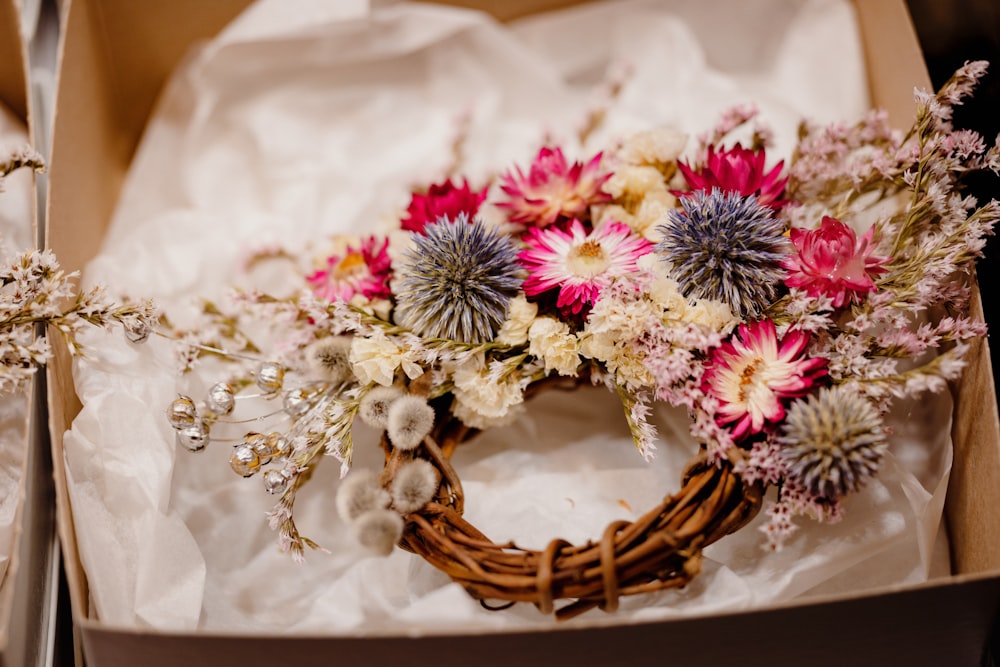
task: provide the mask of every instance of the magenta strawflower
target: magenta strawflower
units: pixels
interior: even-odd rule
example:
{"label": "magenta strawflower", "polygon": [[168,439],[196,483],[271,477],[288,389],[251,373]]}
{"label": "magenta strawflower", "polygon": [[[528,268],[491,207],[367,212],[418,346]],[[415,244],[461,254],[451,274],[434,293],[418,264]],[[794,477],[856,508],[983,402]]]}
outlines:
{"label": "magenta strawflower", "polygon": [[401,222],[401,229],[421,233],[426,225],[437,221],[442,218],[454,220],[464,213],[468,220],[472,220],[486,196],[488,188],[477,191],[472,190],[464,178],[460,187],[449,179],[443,183],[430,185],[426,193],[413,192],[406,215]]}
{"label": "magenta strawflower", "polygon": [[805,395],[819,379],[826,375],[826,359],[819,357],[806,357],[805,351],[809,341],[808,333],[796,330],[788,331],[779,342],[773,321],[764,320],[741,324],[738,330],[729,340],[713,350],[706,364],[702,387],[706,394],[717,399],[716,421],[730,429],[736,441],[762,431],[767,425],[781,422],[785,416],[785,404],[791,399]]}
{"label": "magenta strawflower", "polygon": [[387,250],[389,240],[369,235],[358,248],[349,245],[343,253],[329,256],[326,261],[327,267],[314,272],[306,278],[316,296],[331,302],[338,301],[349,301],[356,295],[361,295],[369,299],[387,298],[391,295],[389,283],[391,265]]}
{"label": "magenta strawflower", "polygon": [[708,146],[705,164],[697,169],[683,162],[678,162],[678,168],[691,188],[691,192],[681,191],[674,192],[680,197],[699,191],[711,191],[714,187],[724,192],[736,192],[745,197],[752,195],[757,197],[759,205],[777,210],[787,204],[787,200],[782,199],[788,178],[779,178],[785,162],[780,162],[769,171],[765,173],[766,152],[762,149],[754,151],[743,147],[738,142],[733,148],[716,151],[714,146]]}
{"label": "magenta strawflower", "polygon": [[601,168],[602,153],[598,153],[588,163],[575,162],[570,165],[559,148],[544,147],[540,150],[526,175],[517,167],[502,176],[500,188],[510,199],[497,203],[498,208],[507,209],[510,222],[541,228],[546,227],[561,219],[580,218],[586,213],[591,205],[605,203],[611,200],[611,196],[600,189],[611,173]]}
{"label": "magenta strawflower", "polygon": [[573,219],[565,228],[529,229],[523,239],[528,247],[519,254],[519,259],[529,273],[522,287],[528,297],[534,297],[552,290],[558,290],[556,307],[577,315],[594,303],[603,288],[614,276],[636,271],[636,260],[652,250],[654,244],[632,232],[628,226],[619,222],[610,222],[588,233],[579,221]]}
{"label": "magenta strawflower", "polygon": [[872,276],[887,272],[884,265],[892,258],[874,255],[874,228],[870,228],[860,239],[849,226],[832,217],[824,216],[819,228],[815,230],[790,229],[790,238],[796,250],[795,254],[786,257],[781,266],[789,271],[785,284],[789,287],[804,289],[811,297],[824,296],[831,297],[833,307],[839,308],[856,299],[859,295],[875,291],[876,287]]}

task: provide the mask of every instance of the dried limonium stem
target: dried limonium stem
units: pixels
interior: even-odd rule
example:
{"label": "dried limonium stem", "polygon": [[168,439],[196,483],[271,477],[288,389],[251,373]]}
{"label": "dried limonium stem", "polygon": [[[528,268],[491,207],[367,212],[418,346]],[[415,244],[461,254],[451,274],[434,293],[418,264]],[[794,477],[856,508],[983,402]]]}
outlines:
{"label": "dried limonium stem", "polygon": [[[52,357],[48,339],[36,335],[38,325],[45,325],[62,336],[72,354],[85,354],[78,335],[85,326],[108,328],[117,323],[123,326],[127,338],[135,343],[146,339],[155,324],[156,314],[151,302],[121,303],[113,301],[102,287],[95,287],[87,291],[79,291],[75,282],[77,273],[64,273],[51,250],[28,250],[12,256],[0,268],[0,394],[21,389],[37,368],[44,365]],[[17,151],[0,163],[0,191],[5,176],[19,168],[42,169],[42,159],[29,147]]]}

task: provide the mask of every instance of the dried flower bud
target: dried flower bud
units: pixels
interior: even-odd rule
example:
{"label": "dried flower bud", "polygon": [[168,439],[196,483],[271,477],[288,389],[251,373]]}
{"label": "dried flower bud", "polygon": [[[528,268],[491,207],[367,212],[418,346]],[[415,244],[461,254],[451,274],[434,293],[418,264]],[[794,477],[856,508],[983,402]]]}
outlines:
{"label": "dried flower bud", "polygon": [[354,376],[349,360],[349,355],[353,338],[349,336],[332,336],[317,340],[306,349],[306,357],[311,369],[317,378],[335,384],[353,380]]}
{"label": "dried flower bud", "polygon": [[341,481],[336,497],[336,506],[339,516],[346,522],[352,522],[365,513],[387,507],[390,502],[389,493],[379,485],[377,477],[373,471],[361,469],[353,471]]}
{"label": "dried flower bud", "polygon": [[262,362],[256,372],[256,384],[265,394],[269,395],[274,394],[281,390],[284,382],[285,370],[281,365],[275,362]]}
{"label": "dried flower bud", "polygon": [[359,404],[359,415],[368,426],[384,431],[387,427],[389,408],[394,401],[403,396],[403,392],[400,388],[393,386],[377,386],[365,394]]}
{"label": "dried flower bud", "polygon": [[788,468],[787,477],[816,496],[834,499],[856,490],[876,473],[887,445],[881,418],[870,402],[855,392],[838,385],[831,388],[822,388],[817,394],[790,404],[782,434],[777,440],[782,446],[781,454]]}
{"label": "dried flower bud", "polygon": [[387,422],[387,430],[390,441],[397,449],[410,450],[418,446],[429,433],[434,424],[434,410],[424,399],[413,395],[407,394],[394,401],[389,408]]}
{"label": "dried flower bud", "polygon": [[362,546],[380,555],[385,556],[389,555],[402,536],[404,525],[402,517],[394,511],[386,509],[375,509],[364,513],[358,517],[353,526],[355,537]]}
{"label": "dried flower bud", "polygon": [[172,401],[168,409],[167,416],[169,422],[174,429],[178,431],[192,426],[195,424],[198,417],[196,405],[190,397],[182,395],[178,395],[178,397]]}
{"label": "dried flower bud", "polygon": [[439,478],[437,470],[431,463],[423,459],[414,459],[401,466],[395,474],[389,489],[394,509],[402,514],[406,514],[419,510],[433,498],[438,488]]}

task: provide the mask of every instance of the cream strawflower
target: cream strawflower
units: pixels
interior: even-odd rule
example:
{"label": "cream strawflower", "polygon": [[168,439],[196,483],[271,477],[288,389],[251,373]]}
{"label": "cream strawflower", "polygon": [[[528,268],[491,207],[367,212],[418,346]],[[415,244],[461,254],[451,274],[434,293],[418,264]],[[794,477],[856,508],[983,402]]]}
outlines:
{"label": "cream strawflower", "polygon": [[643,198],[649,193],[667,190],[662,174],[655,167],[643,166],[630,166],[626,165],[619,168],[606,182],[603,187],[605,191],[613,196],[618,204],[624,199],[626,208],[631,208],[628,202],[635,202]]}
{"label": "cream strawflower", "polygon": [[658,277],[651,282],[649,289],[649,297],[659,308],[664,319],[675,320],[682,320],[688,307],[688,302],[680,292],[678,284],[672,279],[665,277]]}
{"label": "cream strawflower", "polygon": [[651,321],[659,319],[660,315],[659,304],[647,299],[631,300],[624,304],[618,299],[608,297],[599,301],[592,310],[585,330],[594,334],[601,333],[612,334],[615,339],[637,339],[646,331]]}
{"label": "cream strawflower", "polygon": [[508,306],[507,319],[500,328],[496,338],[497,343],[513,346],[523,345],[528,340],[528,329],[536,317],[538,309],[537,304],[528,301],[522,293],[510,300]]}
{"label": "cream strawflower", "polygon": [[645,356],[641,351],[620,341],[629,340],[622,336],[620,332],[610,331],[596,333],[586,332],[581,335],[580,352],[582,356],[602,362],[606,365],[608,371],[615,374],[617,382],[632,388],[651,385],[653,377],[644,364]]}
{"label": "cream strawflower", "polygon": [[620,222],[628,226],[633,232],[649,241],[656,243],[662,238],[658,230],[659,224],[671,206],[651,199],[646,198],[639,206],[634,214],[615,204],[603,207],[594,213],[597,226],[601,226],[610,222]]}
{"label": "cream strawflower", "polygon": [[609,369],[618,355],[615,342],[618,337],[617,332],[613,333],[609,332],[595,332],[585,331],[580,336],[580,353],[583,357],[596,360],[608,364]]}
{"label": "cream strawflower", "polygon": [[452,374],[454,402],[451,409],[455,416],[468,426],[480,429],[503,425],[510,422],[517,415],[517,407],[522,405],[524,398],[519,376],[492,377],[482,355],[478,355],[457,367]]}
{"label": "cream strawflower", "polygon": [[392,340],[384,336],[373,336],[369,338],[355,337],[352,344],[349,359],[355,374],[363,385],[374,382],[387,387],[393,383],[396,370],[401,367],[409,379],[415,379],[423,373],[423,369],[412,359],[413,351],[399,346]]}
{"label": "cream strawflower", "polygon": [[739,322],[728,305],[722,302],[705,299],[698,299],[694,305],[689,306],[684,315],[684,320],[690,323],[700,325],[715,331],[729,333]]}
{"label": "cream strawflower", "polygon": [[580,360],[578,352],[579,342],[577,338],[571,334],[568,324],[551,317],[540,317],[535,319],[528,331],[529,345],[529,353],[542,361],[546,372],[554,370],[560,375],[569,376],[576,376]]}
{"label": "cream strawflower", "polygon": [[688,138],[686,134],[667,128],[659,128],[636,133],[627,138],[618,154],[621,159],[630,164],[643,165],[666,165],[676,160],[682,153],[687,143]]}
{"label": "cream strawflower", "polygon": [[707,327],[714,331],[730,331],[738,322],[730,307],[723,302],[707,299],[698,299],[691,303],[681,294],[678,283],[667,276],[665,265],[655,256],[646,255],[636,263],[640,268],[651,272],[656,277],[651,281],[648,291],[649,297],[660,310],[660,318],[665,324],[681,322],[695,324]]}

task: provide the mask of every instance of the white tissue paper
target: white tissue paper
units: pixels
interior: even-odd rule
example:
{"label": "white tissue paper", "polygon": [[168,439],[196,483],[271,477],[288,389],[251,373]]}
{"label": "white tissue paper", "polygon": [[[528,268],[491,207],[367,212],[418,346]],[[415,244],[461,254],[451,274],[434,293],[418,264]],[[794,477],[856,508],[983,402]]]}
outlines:
{"label": "white tissue paper", "polygon": [[[667,124],[693,135],[709,129],[721,111],[737,103],[755,103],[777,132],[775,155],[788,156],[800,119],[856,121],[868,107],[864,63],[852,6],[841,0],[776,0],[729,4],[723,13],[700,1],[595,3],[503,26],[476,12],[418,4],[263,0],[186,61],[171,80],[146,130],[101,252],[89,265],[84,279],[153,298],[171,315],[183,314],[195,297],[222,298],[245,248],[275,241],[296,249],[335,233],[371,231],[406,205],[411,185],[439,180],[450,160],[457,118],[467,123],[464,169],[472,183],[531,158],[546,137],[568,147],[609,70],[629,72],[601,128],[579,155],[628,132]],[[398,549],[388,558],[365,557],[333,510],[339,465],[322,465],[295,504],[299,529],[331,552],[309,552],[303,566],[281,553],[263,515],[274,502],[257,480],[242,480],[231,473],[225,444],[194,455],[178,449],[164,411],[179,389],[170,342],[156,337],[138,347],[120,337],[92,331],[85,340],[99,351],[75,367],[76,388],[84,407],[65,438],[67,471],[80,551],[98,616],[106,623],[171,630],[338,634],[364,628],[413,633],[535,626],[554,622],[527,605],[490,613],[423,561]],[[843,523],[803,526],[782,552],[767,553],[757,522],[707,549],[705,571],[687,589],[625,600],[617,615],[588,614],[576,622],[603,623],[750,608],[798,597],[925,580],[941,562],[939,526],[950,461],[948,398],[901,407],[894,444],[881,478],[848,500]],[[615,397],[599,388],[569,395],[542,395],[512,427],[486,432],[454,457],[466,491],[467,518],[493,539],[538,548],[557,535],[576,542],[597,538],[609,520],[635,518],[680,486],[680,471],[694,452],[683,413],[663,409],[657,417],[663,439],[651,465],[636,454]],[[381,455],[374,434],[358,428],[354,466],[378,469]],[[260,288],[280,292],[279,277]]]}
{"label": "white tissue paper", "polygon": [[[25,391],[0,396],[0,581],[2,581],[12,554],[17,512],[22,495],[21,490],[28,442],[27,425],[27,413],[28,397]],[[13,255],[35,247],[33,220],[33,178],[29,169],[20,169],[4,178],[0,195],[0,261],[5,261]],[[23,121],[0,102],[0,155],[5,156],[28,145],[27,131]]]}

